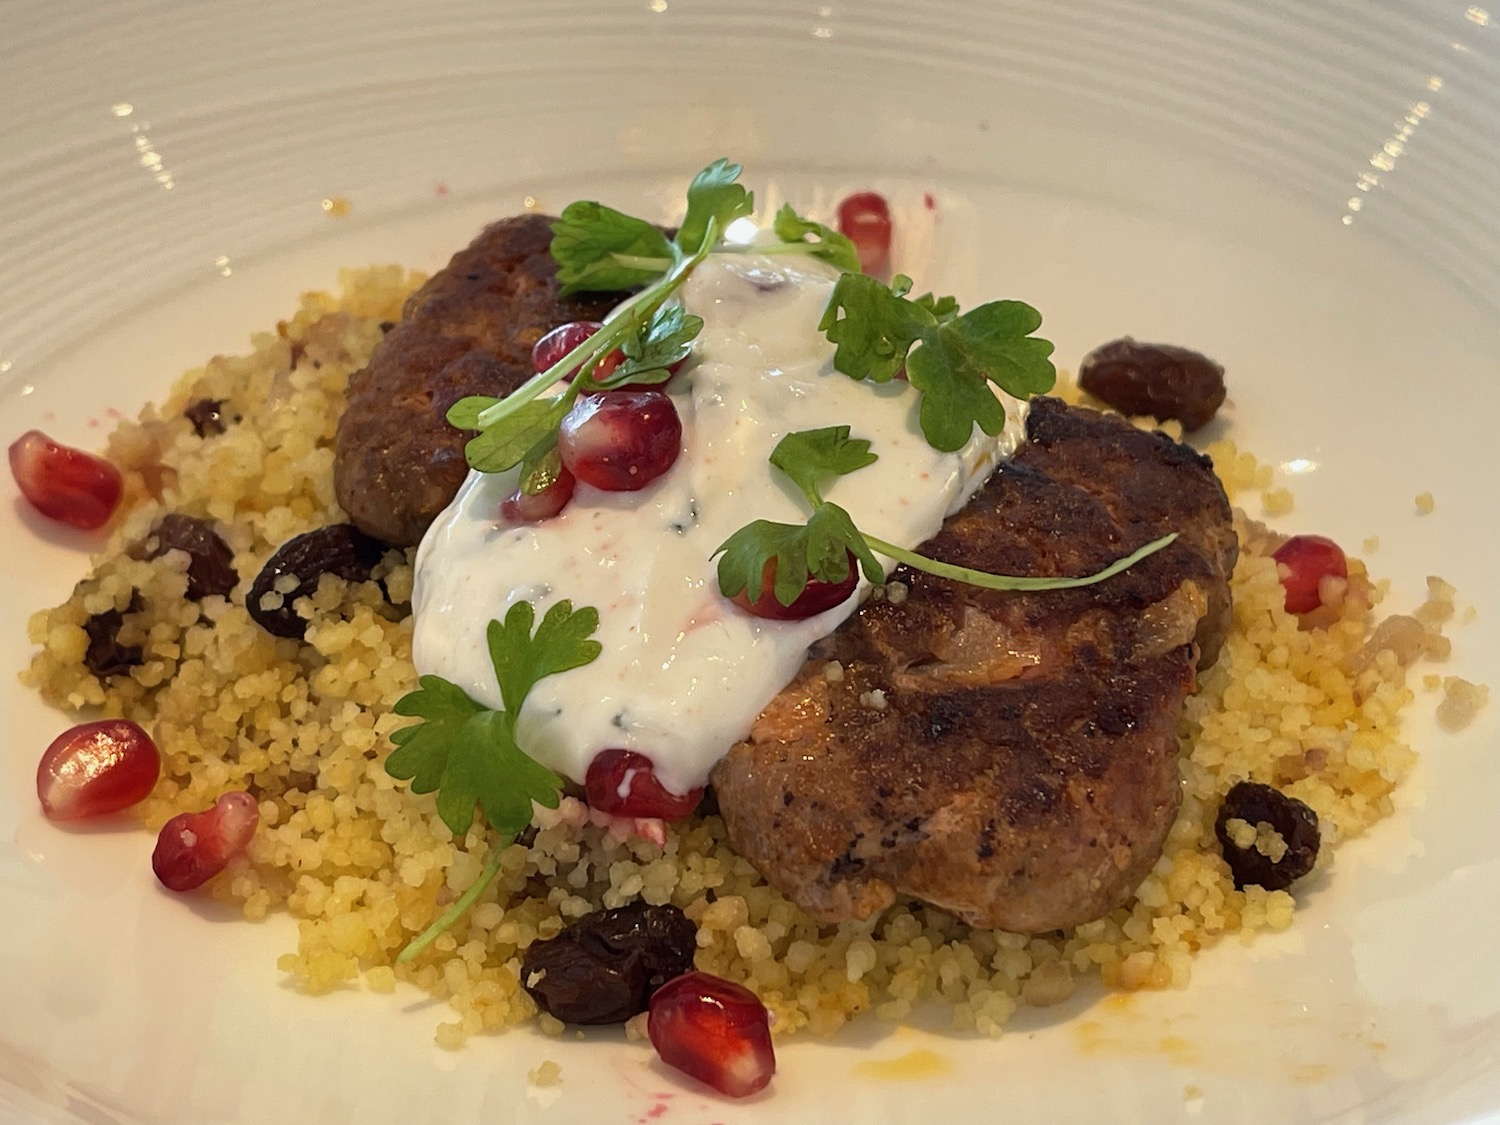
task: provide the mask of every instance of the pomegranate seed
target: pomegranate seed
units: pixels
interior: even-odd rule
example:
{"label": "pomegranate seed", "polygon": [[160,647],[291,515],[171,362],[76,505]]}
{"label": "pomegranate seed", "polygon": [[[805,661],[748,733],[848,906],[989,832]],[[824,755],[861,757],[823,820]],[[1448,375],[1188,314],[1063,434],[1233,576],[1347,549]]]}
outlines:
{"label": "pomegranate seed", "polygon": [[159,881],[170,890],[181,892],[198,887],[223,870],[233,858],[244,850],[253,836],[259,820],[258,804],[251,795],[242,791],[232,791],[221,796],[212,807],[202,812],[178,814],[162,826],[152,857],[152,867]]}
{"label": "pomegranate seed", "polygon": [[889,207],[884,197],[877,193],[867,191],[854,194],[841,201],[837,210],[837,227],[840,232],[851,239],[857,250],[863,272],[870,274],[880,274],[888,268],[892,237],[892,220]]}
{"label": "pomegranate seed", "polygon": [[[603,327],[602,323],[593,321],[577,321],[564,324],[552,330],[539,339],[532,349],[532,368],[538,373],[548,370],[572,351],[585,342]],[[605,355],[596,366],[593,376],[596,380],[603,380],[624,360],[623,354],[617,347]]]}
{"label": "pomegranate seed", "polygon": [[1347,578],[1347,562],[1343,550],[1329,538],[1316,535],[1296,535],[1287,540],[1272,554],[1278,565],[1281,582],[1285,591],[1285,608],[1288,613],[1302,614],[1315,610],[1323,603],[1318,590],[1324,576]]}
{"label": "pomegranate seed", "polygon": [[143,800],[151,792],[159,775],[161,759],[158,749],[146,731],[136,723],[122,719],[107,719],[74,726],[56,738],[44,752],[37,770],[37,792],[44,813],[50,820],[65,821],[98,816],[122,810]]}
{"label": "pomegranate seed", "polygon": [[653,994],[648,1007],[648,1035],[663,1061],[729,1096],[742,1098],[765,1088],[776,1070],[767,1010],[753,993],[741,985],[697,970],[672,979]]}
{"label": "pomegranate seed", "polygon": [[87,530],[97,529],[107,523],[119,504],[122,492],[122,479],[119,470],[109,461],[78,449],[60,445],[39,430],[30,430],[11,444],[8,451],[11,471],[24,497],[44,516]]}
{"label": "pomegranate seed", "polygon": [[585,780],[585,797],[590,808],[620,817],[651,818],[673,821],[685,818],[695,810],[703,794],[701,787],[680,795],[665,788],[657,779],[650,758],[626,749],[611,748],[600,751],[590,763]]}
{"label": "pomegranate seed", "polygon": [[500,508],[502,518],[513,523],[533,523],[549,519],[559,514],[571,500],[575,490],[576,480],[568,470],[560,467],[556,476],[551,483],[537,493],[527,494],[519,488],[503,501]]}
{"label": "pomegranate seed", "polygon": [[632,491],[641,489],[671,468],[680,451],[682,434],[681,422],[670,397],[661,391],[630,389],[580,398],[564,418],[559,429],[558,450],[564,464],[579,481],[607,491]]}
{"label": "pomegranate seed", "polygon": [[735,604],[753,615],[770,620],[801,620],[821,613],[842,603],[854,592],[858,582],[859,574],[857,562],[852,552],[846,552],[849,568],[848,576],[840,582],[831,583],[810,577],[803,589],[789,605],[781,605],[774,593],[777,561],[773,558],[768,560],[762,573],[761,592],[758,600],[752,602],[748,587],[731,599]]}

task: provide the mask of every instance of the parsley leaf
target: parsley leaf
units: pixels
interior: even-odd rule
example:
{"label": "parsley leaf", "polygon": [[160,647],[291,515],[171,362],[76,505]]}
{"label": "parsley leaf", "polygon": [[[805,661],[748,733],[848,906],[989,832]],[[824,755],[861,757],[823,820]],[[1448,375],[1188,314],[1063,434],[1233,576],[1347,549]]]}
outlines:
{"label": "parsley leaf", "polygon": [[616,254],[652,259],[674,260],[673,246],[657,226],[593,201],[577,201],[567,206],[552,227],[551,253],[559,266],[558,276],[564,296],[580,291],[607,291],[632,289],[659,279],[661,271],[624,265],[613,258]]}
{"label": "parsley leaf", "polygon": [[736,182],[743,167],[720,158],[697,174],[687,190],[687,210],[675,238],[675,243],[683,252],[690,253],[699,250],[707,236],[710,220],[716,220],[717,230],[721,233],[733,220],[751,214],[754,206],[753,194]]}
{"label": "parsley leaf", "polygon": [[1019,301],[993,301],[961,314],[955,298],[930,294],[910,299],[910,279],[900,275],[888,286],[864,275],[844,274],[835,287],[818,327],[835,346],[834,367],[856,379],[888,380],[904,367],[912,384],[924,394],[918,416],[925,437],[934,448],[950,453],[968,443],[975,425],[993,437],[1004,425],[1005,412],[988,383],[1020,399],[1050,390],[1055,381],[1051,342],[1032,335],[1042,324],[1037,310]]}
{"label": "parsley leaf", "polygon": [[814,506],[822,502],[821,487],[827,477],[845,475],[874,463],[878,458],[870,451],[870,441],[850,437],[850,427],[845,425],[791,433],[781,439],[769,457],[770,463],[781,470],[795,483]]}
{"label": "parsley leaf", "polygon": [[610,389],[629,384],[658,384],[669,379],[671,366],[682,361],[690,354],[692,342],[703,328],[703,318],[685,312],[680,304],[662,305],[635,334],[626,338],[621,349],[626,357],[607,378],[598,381],[599,388]]}
{"label": "parsley leaf", "polygon": [[[859,273],[861,268],[857,249],[848,237],[822,224],[804,218],[797,214],[790,204],[784,204],[775,217],[773,227],[778,238],[787,243],[807,242],[809,255],[825,260],[843,272]],[[816,240],[808,242],[808,235],[814,235]]]}
{"label": "parsley leaf", "polygon": [[864,274],[844,273],[835,285],[818,327],[836,347],[834,365],[836,369],[857,379],[870,379],[878,383],[888,382],[901,369],[914,342],[936,324],[933,314],[917,303],[907,300],[876,279]]}
{"label": "parsley leaf", "polygon": [[[716,570],[721,592],[730,599],[747,590],[750,602],[759,602],[767,573],[775,573],[772,592],[780,605],[791,606],[811,578],[834,584],[848,579],[848,555],[853,553],[868,581],[879,584],[886,578],[875,551],[921,571],[989,589],[1012,591],[1041,591],[1089,586],[1113,576],[1176,541],[1175,533],[1156,539],[1099,571],[1083,577],[998,575],[936,560],[861,532],[845,509],[821,498],[821,481],[830,474],[843,475],[873,463],[876,457],[868,452],[869,442],[850,438],[847,426],[787,434],[770,454],[770,462],[798,483],[813,510],[804,527],[758,519],[737,531],[713,553],[721,556]],[[994,400],[982,380],[978,390]]]}
{"label": "parsley leaf", "polygon": [[714,552],[720,556],[717,566],[717,579],[723,596],[731,598],[746,590],[752,603],[761,599],[768,563],[775,561],[775,580],[773,592],[782,605],[789,605],[806,585],[808,576],[805,527],[765,520],[756,520],[737,531]]}
{"label": "parsley leaf", "polygon": [[532,635],[534,611],[529,602],[521,601],[511,606],[503,622],[491,621],[487,630],[487,642],[505,706],[513,714],[518,713],[525,698],[537,681],[547,676],[590,664],[600,653],[603,647],[590,637],[600,623],[597,609],[586,606],[574,612],[570,601],[564,600],[551,606]]}
{"label": "parsley leaf", "polygon": [[517,602],[503,621],[491,620],[486,636],[506,710],[496,711],[475,702],[458,686],[438,676],[421,676],[418,688],[396,701],[394,712],[424,720],[391,733],[396,748],[384,763],[389,775],[409,782],[413,793],[438,792],[437,812],[455,835],[463,836],[472,823],[476,803],[493,830],[512,837],[530,825],[533,801],[551,809],[558,806],[563,779],[528,756],[515,742],[515,717],[531,688],[543,677],[590,663],[602,649],[590,636],[598,624],[597,611],[590,606],[576,611],[564,600],[551,606],[533,635],[534,612],[529,602]]}

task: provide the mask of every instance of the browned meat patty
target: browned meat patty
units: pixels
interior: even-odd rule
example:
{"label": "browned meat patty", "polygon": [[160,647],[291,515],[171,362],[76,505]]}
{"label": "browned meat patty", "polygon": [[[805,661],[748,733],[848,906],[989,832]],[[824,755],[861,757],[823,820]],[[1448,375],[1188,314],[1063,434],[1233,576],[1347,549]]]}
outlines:
{"label": "browned meat patty", "polygon": [[1181,533],[1176,543],[1113,579],[1089,588],[1029,594],[986,591],[901,567],[893,574],[906,596],[869,601],[815,651],[805,668],[715,769],[712,779],[733,846],[813,917],[827,922],[867,918],[904,893],[940,907],[977,926],[1037,933],[1098,918],[1126,899],[1154,864],[1179,803],[1178,724],[1200,654],[1211,660],[1221,644],[1229,613],[1228,578],[1238,554],[1228,502],[1206,459],[1160,434],[1140,432],[1117,418],[1039,398],[1032,403],[1026,444],[922,550],[927,555],[965,566],[1012,574],[1087,574],[1170,530]]}
{"label": "browned meat patty", "polygon": [[337,500],[361,531],[394,546],[413,545],[455,494],[468,471],[462,449],[470,435],[447,424],[446,412],[454,402],[468,395],[505,396],[531,376],[530,351],[537,340],[551,328],[571,320],[599,320],[619,299],[618,294],[583,294],[560,298],[555,264],[549,254],[551,217],[527,214],[492,224],[408,299],[402,318],[377,348],[368,366],[353,376],[336,438],[335,481]]}

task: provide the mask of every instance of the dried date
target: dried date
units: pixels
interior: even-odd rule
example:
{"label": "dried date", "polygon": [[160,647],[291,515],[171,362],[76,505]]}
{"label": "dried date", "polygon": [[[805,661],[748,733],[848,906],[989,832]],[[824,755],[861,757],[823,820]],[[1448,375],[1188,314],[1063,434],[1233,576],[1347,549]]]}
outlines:
{"label": "dried date", "polygon": [[89,641],[84,658],[84,665],[92,674],[101,679],[112,676],[125,674],[143,662],[143,649],[139,646],[122,644],[118,638],[125,614],[138,612],[143,607],[140,595],[135,592],[124,612],[113,609],[89,616],[82,625]]}
{"label": "dried date", "polygon": [[619,1024],[646,1009],[651,995],[667,981],[693,969],[697,927],[675,905],[654,906],[639,902],[618,908],[596,912],[574,922],[554,938],[532,944],[523,956],[522,984],[542,1009],[567,1024]]}
{"label": "dried date", "polygon": [[[1313,869],[1321,845],[1317,814],[1304,802],[1287,796],[1272,786],[1243,780],[1230,789],[1221,805],[1215,824],[1215,832],[1238,889],[1257,884],[1268,891],[1284,889]],[[1253,844],[1242,849],[1232,839],[1227,826],[1230,819],[1239,819],[1250,825],[1269,824],[1286,844],[1285,852],[1279,860],[1273,860]]]}
{"label": "dried date", "polygon": [[1079,367],[1079,387],[1126,415],[1147,415],[1160,419],[1176,419],[1190,432],[1208,423],[1225,400],[1224,368],[1200,353],[1180,346],[1142,343],[1126,337],[1100,346],[1086,356]]}
{"label": "dried date", "polygon": [[191,423],[196,434],[201,438],[223,434],[227,428],[223,412],[224,400],[203,398],[195,400],[185,408],[184,415]]}
{"label": "dried date", "polygon": [[233,566],[233,552],[215,530],[212,521],[179,513],[168,513],[157,522],[146,539],[131,551],[132,557],[144,560],[156,559],[172,550],[181,550],[189,556],[187,598],[196,601],[210,595],[228,596],[238,582],[238,575]]}
{"label": "dried date", "polygon": [[[246,598],[246,608],[253,620],[275,636],[301,639],[305,634],[307,623],[294,609],[294,601],[314,592],[322,574],[332,574],[349,581],[367,581],[383,553],[382,545],[350,524],[335,524],[311,531],[288,540],[272,555],[256,578]],[[276,595],[280,600],[269,607],[265,605],[268,595]]]}

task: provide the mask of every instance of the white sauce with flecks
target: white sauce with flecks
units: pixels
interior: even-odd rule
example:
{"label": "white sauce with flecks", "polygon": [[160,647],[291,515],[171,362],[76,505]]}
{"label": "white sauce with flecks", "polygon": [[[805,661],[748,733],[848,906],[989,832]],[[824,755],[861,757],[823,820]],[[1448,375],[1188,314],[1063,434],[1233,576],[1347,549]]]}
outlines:
{"label": "white sauce with flecks", "polygon": [[769,622],[747,615],[719,594],[713,553],[732,533],[756,518],[801,523],[808,513],[801,495],[766,459],[787,432],[844,424],[869,442],[878,462],[830,484],[824,496],[847,509],[863,532],[908,547],[928,539],[1022,438],[1023,405],[1006,398],[1007,426],[998,441],[980,434],[957,454],[941,454],[928,446],[917,424],[918,393],[902,380],[880,386],[851,379],[832,368],[833,348],[816,328],[837,275],[814,258],[739,254],[714,255],[698,267],[681,293],[685,306],[705,319],[691,365],[668,384],[683,424],[683,453],[669,472],[638,493],[606,493],[580,484],[564,513],[538,525],[512,526],[499,522],[499,505],[516,487],[517,473],[472,474],[423,540],[417,558],[413,655],[419,673],[444,676],[486,706],[502,706],[485,641],[486,625],[520,599],[532,601],[538,619],[557,599],[598,608],[602,654],[591,665],[540,680],[527,699],[517,724],[518,742],[535,759],[580,783],[597,751],[616,746],[649,755],[662,784],[679,793],[704,784],[712,767],[802,665],[808,645],[831,632],[858,605],[858,593],[841,606],[801,622]]}

